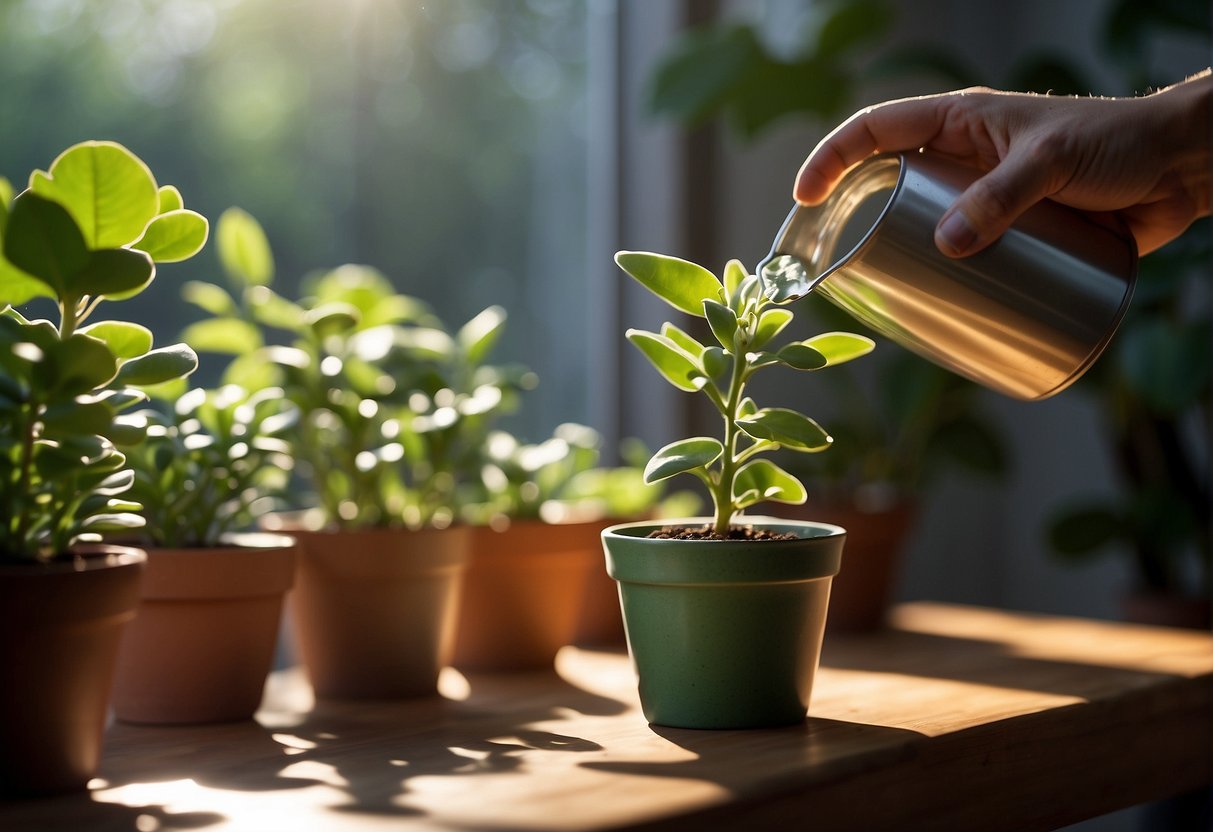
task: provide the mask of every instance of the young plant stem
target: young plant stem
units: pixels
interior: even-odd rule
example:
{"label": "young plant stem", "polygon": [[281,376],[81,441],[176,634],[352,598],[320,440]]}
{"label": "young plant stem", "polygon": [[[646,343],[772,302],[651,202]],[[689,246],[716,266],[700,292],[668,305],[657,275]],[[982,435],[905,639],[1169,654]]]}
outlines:
{"label": "young plant stem", "polygon": [[743,349],[738,349],[738,354],[734,356],[731,381],[723,415],[725,423],[725,439],[720,476],[713,490],[713,497],[715,508],[714,532],[722,537],[727,536],[733,513],[733,481],[735,477],[738,463],[734,453],[739,431],[736,420],[744,388],[746,368]]}

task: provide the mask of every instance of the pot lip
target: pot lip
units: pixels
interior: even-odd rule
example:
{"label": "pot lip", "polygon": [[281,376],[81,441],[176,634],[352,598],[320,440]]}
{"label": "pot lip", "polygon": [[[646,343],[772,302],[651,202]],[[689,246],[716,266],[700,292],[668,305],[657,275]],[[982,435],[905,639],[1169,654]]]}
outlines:
{"label": "pot lip", "polygon": [[673,518],[662,520],[646,520],[615,524],[604,529],[602,533],[604,539],[609,537],[636,540],[645,540],[655,545],[671,544],[720,546],[759,543],[765,547],[772,547],[802,544],[807,540],[822,540],[843,536],[847,533],[843,527],[825,522],[788,519],[762,515],[743,515],[735,520],[733,525],[745,525],[766,528],[784,529],[791,531],[807,528],[822,530],[824,534],[814,534],[792,540],[758,541],[730,540],[686,540],[646,538],[647,533],[657,529],[669,527],[707,525],[714,522],[714,518],[704,516]]}
{"label": "pot lip", "polygon": [[79,545],[70,557],[60,557],[45,561],[0,561],[0,574],[11,576],[30,575],[37,573],[52,574],[86,572],[125,567],[143,568],[148,558],[145,547],[121,544],[103,543]]}
{"label": "pot lip", "polygon": [[211,553],[248,551],[252,553],[292,549],[299,545],[293,534],[257,531],[224,534],[218,544],[207,546],[158,546],[148,545],[141,547],[150,554],[167,553],[188,555],[192,554],[201,555]]}

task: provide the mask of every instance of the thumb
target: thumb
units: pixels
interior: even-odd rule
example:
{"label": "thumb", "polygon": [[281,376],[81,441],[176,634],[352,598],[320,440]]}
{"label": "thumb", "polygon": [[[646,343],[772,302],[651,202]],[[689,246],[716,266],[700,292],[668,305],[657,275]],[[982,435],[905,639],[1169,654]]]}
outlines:
{"label": "thumb", "polygon": [[940,251],[950,257],[963,257],[977,252],[994,242],[1030,207],[1049,195],[1052,176],[1049,165],[1041,160],[1039,155],[1014,150],[993,169],[970,185],[957,199],[941,219],[935,231],[935,242]]}

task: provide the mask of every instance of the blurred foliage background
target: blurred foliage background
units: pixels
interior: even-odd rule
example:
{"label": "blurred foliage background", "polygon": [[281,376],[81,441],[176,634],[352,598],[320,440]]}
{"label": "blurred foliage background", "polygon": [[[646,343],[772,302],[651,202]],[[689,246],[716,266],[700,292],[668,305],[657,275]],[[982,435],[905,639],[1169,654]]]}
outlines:
{"label": "blurred foliage background", "polygon": [[[531,364],[542,378],[528,408],[536,437],[564,420],[586,421],[584,307],[586,104],[586,8],[580,0],[347,0],[1,0],[0,22],[0,172],[20,187],[25,171],[46,167],[58,152],[80,139],[105,138],[125,143],[212,221],[234,204],[262,220],[277,255],[279,289],[291,296],[304,275],[348,262],[371,264],[388,274],[399,291],[425,298],[448,323],[462,322],[490,303],[503,304],[511,315],[499,354]],[[178,300],[181,281],[218,274],[213,249],[191,263],[164,269],[156,286],[132,304],[131,317],[155,328],[159,341],[175,337],[192,313]],[[212,383],[218,369],[204,364],[199,380]]]}

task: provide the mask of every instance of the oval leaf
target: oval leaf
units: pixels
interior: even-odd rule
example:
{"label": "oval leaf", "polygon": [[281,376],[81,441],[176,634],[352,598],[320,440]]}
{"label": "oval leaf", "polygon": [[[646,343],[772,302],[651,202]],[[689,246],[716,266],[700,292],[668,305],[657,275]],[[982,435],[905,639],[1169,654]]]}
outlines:
{"label": "oval leaf", "polygon": [[702,371],[692,359],[669,339],[651,332],[630,329],[625,336],[641,350],[663,377],[680,390],[691,392],[701,389],[707,380]]}
{"label": "oval leaf", "polygon": [[644,481],[650,484],[684,472],[706,467],[716,461],[723,453],[724,449],[722,443],[712,437],[694,437],[669,444],[658,450],[649,461],[644,472]]}
{"label": "oval leaf", "polygon": [[50,286],[59,298],[68,297],[68,280],[81,269],[89,258],[89,251],[83,235],[68,211],[57,203],[27,191],[14,200],[3,239],[3,252],[6,259],[15,267]]}
{"label": "oval leaf", "polygon": [[159,208],[159,213],[163,214],[173,211],[182,209],[184,206],[183,198],[180,192],[175,186],[169,185],[164,185],[159,188],[158,194]]}
{"label": "oval leaf", "polygon": [[156,262],[177,262],[185,260],[197,254],[205,244],[209,228],[208,221],[200,214],[182,208],[157,215],[149,224],[140,240],[134,244],[133,248],[144,251]]}
{"label": "oval leaf", "polygon": [[69,278],[68,291],[77,296],[89,295],[104,296],[112,300],[125,299],[137,295],[151,283],[155,275],[155,268],[151,259],[145,252],[121,248],[93,250],[83,268]]}
{"label": "oval leaf", "polygon": [[119,370],[117,379],[120,383],[136,386],[156,385],[190,375],[198,366],[197,354],[186,344],[176,344],[151,351],[140,357],[124,363]]}
{"label": "oval leaf", "polygon": [[795,411],[783,408],[770,408],[760,410],[746,418],[737,420],[736,424],[749,435],[758,439],[766,439],[790,449],[805,452],[818,452],[827,449],[833,441],[824,429],[813,420]]}
{"label": "oval leaf", "polygon": [[[740,509],[761,501],[773,501],[794,504],[803,504],[807,498],[806,489],[798,479],[769,460],[759,459],[744,464],[737,472],[733,487],[733,493]],[[746,503],[740,500],[740,496],[746,496]]]}
{"label": "oval leaf", "polygon": [[502,333],[507,316],[505,309],[495,305],[485,309],[462,326],[456,334],[456,341],[466,354],[468,361],[474,364],[480,364],[491,350]]}
{"label": "oval leaf", "polygon": [[241,355],[257,350],[262,346],[262,336],[257,327],[240,318],[220,318],[206,319],[187,326],[181,335],[182,340],[198,351],[224,354]]}
{"label": "oval leaf", "polygon": [[706,372],[712,379],[722,379],[732,372],[733,362],[733,356],[718,347],[706,349],[701,359]]}
{"label": "oval leaf", "polygon": [[728,307],[715,301],[704,299],[703,304],[703,312],[713,333],[722,347],[730,351],[734,349],[734,340],[738,325],[736,313]]}
{"label": "oval leaf", "polygon": [[795,369],[809,371],[819,369],[828,365],[828,359],[815,349],[803,343],[793,343],[785,346],[777,351],[776,356],[784,364]]}
{"label": "oval leaf", "polygon": [[627,273],[652,292],[675,308],[699,317],[703,316],[703,303],[704,299],[723,300],[723,287],[718,279],[709,271],[701,266],[679,258],[647,252],[620,251],[615,256],[616,263]]}
{"label": "oval leaf", "polygon": [[875,345],[872,339],[864,336],[845,332],[832,332],[815,336],[802,343],[814,349],[826,358],[827,366],[835,366],[865,355],[873,350]]}
{"label": "oval leaf", "polygon": [[119,248],[128,245],[141,236],[148,224],[158,212],[160,204],[157,186],[150,170],[140,159],[119,143],[105,141],[87,141],[69,148],[53,162],[48,173],[32,176],[30,187],[35,193],[58,202],[70,212],[89,247],[93,249]]}
{"label": "oval leaf", "polygon": [[238,309],[234,300],[224,289],[216,285],[194,280],[186,282],[182,288],[182,298],[186,301],[201,308],[212,315],[217,316],[232,316],[238,313]]}
{"label": "oval leaf", "polygon": [[105,344],[95,338],[79,333],[75,333],[57,346],[53,359],[55,369],[57,390],[62,394],[75,395],[92,391],[104,385],[114,378],[118,369],[116,359]]}
{"label": "oval leaf", "polygon": [[673,324],[667,322],[662,325],[661,334],[668,338],[694,358],[699,360],[704,353],[706,347],[693,337]]}
{"label": "oval leaf", "polygon": [[759,349],[769,342],[780,333],[793,318],[793,313],[789,310],[782,308],[768,308],[762,312],[750,344],[752,349]]}
{"label": "oval leaf", "polygon": [[748,273],[744,265],[739,260],[733,259],[726,264],[724,272],[724,283],[726,298],[730,303],[736,297],[737,291],[743,281],[748,277]]}
{"label": "oval leaf", "polygon": [[260,224],[248,213],[238,208],[229,208],[219,218],[216,231],[216,247],[221,264],[227,274],[245,285],[267,285],[272,282],[274,270],[272,253],[266,236]]}
{"label": "oval leaf", "polygon": [[120,321],[104,321],[81,328],[80,333],[94,337],[104,342],[116,358],[123,360],[133,359],[146,353],[152,348],[153,334],[148,328],[133,323]]}

